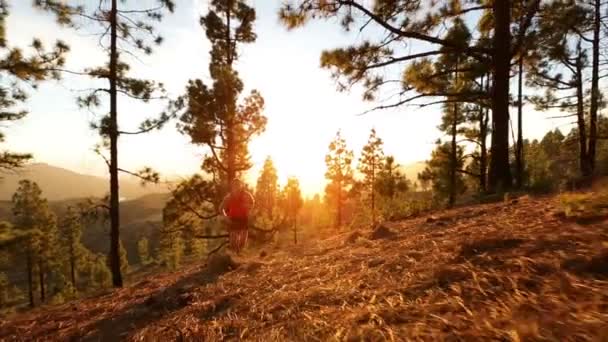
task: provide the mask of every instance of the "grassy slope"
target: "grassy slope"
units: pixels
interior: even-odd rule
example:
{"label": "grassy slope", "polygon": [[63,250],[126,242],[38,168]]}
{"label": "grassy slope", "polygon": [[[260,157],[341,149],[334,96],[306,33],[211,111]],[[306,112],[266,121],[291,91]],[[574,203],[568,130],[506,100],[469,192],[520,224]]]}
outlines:
{"label": "grassy slope", "polygon": [[556,198],[528,199],[510,203],[489,204],[443,212],[440,216],[430,216],[387,224],[392,232],[366,232],[345,234],[285,251],[271,251],[267,257],[243,256],[232,266],[226,258],[213,257],[207,266],[194,266],[177,272],[157,275],[134,285],[96,298],[87,299],[57,307],[41,308],[0,323],[0,340],[68,339],[75,337],[85,340],[175,340],[181,337],[188,340],[240,339],[262,341],[307,340],[403,340],[408,339],[439,340],[504,340],[599,341],[608,334],[608,222],[605,218],[583,225],[555,216]]}

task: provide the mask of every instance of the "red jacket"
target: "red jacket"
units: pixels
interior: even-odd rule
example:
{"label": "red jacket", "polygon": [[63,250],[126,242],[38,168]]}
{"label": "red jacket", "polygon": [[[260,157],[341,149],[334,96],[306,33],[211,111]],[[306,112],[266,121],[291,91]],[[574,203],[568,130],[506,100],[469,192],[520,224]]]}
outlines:
{"label": "red jacket", "polygon": [[231,218],[246,218],[249,216],[249,212],[253,204],[253,197],[246,191],[242,191],[235,194],[230,194],[226,197],[224,206],[224,210],[227,216]]}

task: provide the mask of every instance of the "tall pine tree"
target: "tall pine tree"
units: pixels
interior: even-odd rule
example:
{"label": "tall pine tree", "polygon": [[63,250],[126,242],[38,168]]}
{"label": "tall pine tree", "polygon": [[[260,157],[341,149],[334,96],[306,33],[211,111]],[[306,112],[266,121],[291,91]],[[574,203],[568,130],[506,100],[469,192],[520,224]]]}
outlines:
{"label": "tall pine tree", "polygon": [[49,270],[49,265],[55,255],[57,238],[57,232],[54,215],[49,209],[47,201],[42,196],[42,191],[36,183],[28,180],[21,180],[12,200],[13,204],[13,221],[14,225],[13,229],[25,233],[25,238],[23,240],[23,248],[27,278],[29,303],[32,308],[35,304],[34,293],[35,283],[35,270],[38,274],[38,285],[40,292],[40,300],[45,302],[46,296],[46,287],[47,277]]}
{"label": "tall pine tree", "polygon": [[[300,1],[287,1],[281,8],[279,16],[288,28],[300,27],[315,18],[329,19],[338,18],[344,29],[349,30],[358,25],[358,30],[381,29],[386,35],[380,35],[376,41],[364,40],[356,45],[323,52],[321,63],[323,67],[330,69],[339,82],[340,89],[346,90],[355,84],[361,84],[365,87],[364,100],[374,100],[379,91],[395,84],[394,70],[404,64],[418,59],[446,55],[452,58],[464,54],[480,62],[492,76],[491,94],[469,94],[486,96],[490,100],[493,122],[489,183],[491,190],[498,190],[511,187],[512,178],[509,161],[509,85],[512,60],[523,41],[523,37],[538,9],[541,0],[525,0],[525,16],[517,34],[513,37],[511,30],[513,23],[511,14],[512,0],[495,0],[479,2],[461,1],[436,1],[432,7],[423,1],[376,1],[369,4],[363,1],[339,0],[304,0]],[[486,25],[488,34],[482,45],[472,41],[466,45],[440,36],[446,27],[452,27],[457,21],[466,22],[482,18],[479,26]],[[424,105],[434,102],[433,98],[451,95],[413,87],[407,82],[401,82],[401,89],[397,89],[398,100],[390,104],[383,104],[373,109],[394,108],[414,101],[432,99]],[[408,54],[402,46],[411,42],[422,43],[423,51]],[[407,94],[416,91],[414,95]]]}
{"label": "tall pine tree", "polygon": [[[160,44],[163,40],[156,32],[152,23],[161,20],[165,11],[173,12],[174,2],[170,0],[157,0],[158,6],[147,8],[138,7],[134,1],[121,1],[115,0],[103,1],[93,6],[81,5],[80,1],[52,0],[35,0],[36,7],[56,14],[58,23],[76,28],[84,21],[92,27],[101,28],[102,33],[99,39],[106,42],[108,46],[100,44],[108,57],[107,65],[92,68],[76,73],[93,78],[108,81],[108,87],[96,89],[87,95],[79,98],[79,105],[97,107],[102,104],[99,94],[107,94],[109,98],[108,113],[92,126],[99,131],[102,142],[96,152],[105,159],[110,175],[110,266],[112,273],[112,282],[115,287],[121,287],[123,283],[121,271],[120,244],[119,181],[118,171],[129,173],[139,177],[146,181],[158,181],[158,175],[148,168],[144,168],[138,172],[131,172],[118,167],[118,141],[120,135],[142,134],[161,127],[170,117],[163,112],[158,119],[144,119],[138,130],[130,131],[119,128],[118,111],[118,99],[120,95],[146,102],[156,97],[158,91],[163,91],[162,85],[150,80],[144,80],[128,76],[129,66],[121,56],[135,50],[148,54],[152,53],[152,46]],[[103,155],[104,148],[109,149],[109,158]]]}
{"label": "tall pine tree", "polygon": [[237,47],[241,44],[252,43],[257,39],[253,29],[253,23],[256,18],[255,10],[242,0],[212,0],[208,12],[200,21],[212,46],[210,53],[211,59],[209,70],[213,83],[209,86],[199,79],[188,81],[187,94],[178,101],[179,105],[187,107],[181,116],[179,128],[183,133],[188,135],[193,143],[207,147],[211,153],[203,160],[203,171],[213,175],[215,181],[220,182],[225,190],[233,179],[237,178],[251,167],[248,150],[248,145],[252,137],[259,134],[265,129],[266,119],[262,114],[264,103],[262,96],[255,89],[238,104],[240,94],[243,90],[243,84],[233,66],[239,56]]}
{"label": "tall pine tree", "polygon": [[382,139],[377,136],[375,129],[372,129],[367,143],[363,148],[359,161],[358,168],[363,175],[363,184],[366,190],[369,200],[370,207],[372,215],[372,223],[376,224],[376,196],[377,190],[376,186],[377,182],[377,177],[382,167],[384,160],[383,143]]}
{"label": "tall pine tree", "polygon": [[269,156],[265,161],[257,181],[255,193],[256,203],[256,210],[263,215],[265,215],[269,218],[273,216],[273,211],[276,207],[277,197],[279,189],[277,184],[278,180],[277,172],[271,159]]}
{"label": "tall pine tree", "polygon": [[329,146],[329,151],[325,158],[327,168],[325,176],[328,181],[325,191],[327,201],[335,212],[334,226],[338,228],[342,226],[343,222],[343,212],[347,194],[353,183],[354,179],[352,165],[354,156],[353,151],[348,149],[345,140],[341,135],[339,130]]}

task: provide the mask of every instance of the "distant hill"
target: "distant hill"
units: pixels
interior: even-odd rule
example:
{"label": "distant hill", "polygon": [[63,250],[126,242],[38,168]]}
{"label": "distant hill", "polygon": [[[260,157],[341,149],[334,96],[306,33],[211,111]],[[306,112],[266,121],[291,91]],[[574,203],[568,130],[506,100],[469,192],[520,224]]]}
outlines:
{"label": "distant hill", "polygon": [[[62,168],[42,163],[36,163],[28,165],[17,171],[0,173],[0,200],[10,200],[18,186],[18,182],[23,179],[29,179],[36,182],[42,189],[44,197],[51,201],[57,201],[75,198],[98,197],[102,197],[108,193],[109,189],[109,182],[107,178],[82,174]],[[143,188],[140,184],[134,177],[130,176],[127,178],[121,178],[120,189],[121,197],[128,200],[140,197],[151,193],[168,192],[164,186],[156,185],[147,185]]]}
{"label": "distant hill", "polygon": [[[137,242],[144,237],[150,241],[150,248],[154,250],[158,248],[159,232],[162,225],[162,210],[170,197],[170,193],[157,193],[155,194],[148,194],[132,200],[125,200],[120,203],[120,211],[121,221],[120,236],[127,253],[130,264],[138,262],[137,247]],[[98,222],[89,225],[83,229],[82,241],[87,248],[97,253],[107,253],[109,246],[109,221],[103,219]],[[74,198],[65,200],[49,201],[49,208],[61,218],[69,205],[73,205],[85,199],[83,198]],[[12,221],[12,202],[8,200],[0,200],[0,221]]]}
{"label": "distant hill", "polygon": [[424,161],[419,161],[417,162],[401,166],[401,171],[405,174],[406,178],[412,182],[413,183],[418,181],[417,177],[418,173],[422,172],[426,166],[426,162]]}

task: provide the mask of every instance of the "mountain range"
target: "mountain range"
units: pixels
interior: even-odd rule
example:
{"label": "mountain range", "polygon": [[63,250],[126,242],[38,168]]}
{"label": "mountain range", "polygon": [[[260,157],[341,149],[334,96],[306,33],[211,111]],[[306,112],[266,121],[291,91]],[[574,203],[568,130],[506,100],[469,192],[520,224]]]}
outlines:
{"label": "mountain range", "polygon": [[[37,183],[42,190],[44,197],[51,201],[58,201],[75,198],[98,197],[103,197],[108,193],[109,187],[109,182],[108,178],[101,177],[83,174],[62,168],[42,163],[29,164],[18,170],[14,171],[4,172],[0,174],[0,200],[10,200],[18,186],[18,182],[23,179],[28,179]],[[121,177],[120,188],[120,194],[122,198],[126,200],[133,199],[146,195],[154,193],[165,193],[169,191],[165,185],[158,185],[150,184],[142,186],[138,180],[133,176]]]}

